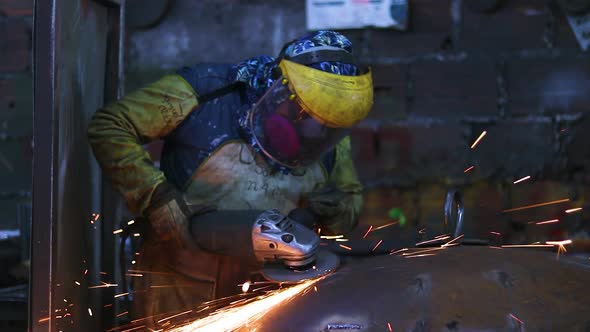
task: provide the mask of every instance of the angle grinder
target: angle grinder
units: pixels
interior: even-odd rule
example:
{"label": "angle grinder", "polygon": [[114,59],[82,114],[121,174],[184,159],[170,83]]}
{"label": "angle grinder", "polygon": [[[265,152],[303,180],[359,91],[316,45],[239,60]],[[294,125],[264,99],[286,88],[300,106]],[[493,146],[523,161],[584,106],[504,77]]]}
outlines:
{"label": "angle grinder", "polygon": [[282,214],[275,209],[265,211],[255,210],[238,210],[218,211],[196,216],[191,219],[190,228],[193,240],[201,249],[219,254],[243,258],[247,261],[255,261],[262,264],[262,275],[270,281],[286,283],[294,283],[324,276],[334,271],[340,264],[339,257],[328,250],[320,247],[320,238],[315,232],[305,226]]}

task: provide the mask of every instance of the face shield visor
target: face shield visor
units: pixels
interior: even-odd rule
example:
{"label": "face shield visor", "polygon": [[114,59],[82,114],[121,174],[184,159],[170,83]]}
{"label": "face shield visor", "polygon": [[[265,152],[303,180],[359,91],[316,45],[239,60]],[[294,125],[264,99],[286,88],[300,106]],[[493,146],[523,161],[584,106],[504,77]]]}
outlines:
{"label": "face shield visor", "polygon": [[346,135],[350,127],[365,117],[372,106],[373,92],[370,72],[359,76],[345,76],[325,72],[282,59],[279,65],[283,76],[275,82],[255,105],[250,113],[249,122],[250,129],[261,150],[268,158],[281,165],[291,168],[295,168],[307,166],[317,161]]}

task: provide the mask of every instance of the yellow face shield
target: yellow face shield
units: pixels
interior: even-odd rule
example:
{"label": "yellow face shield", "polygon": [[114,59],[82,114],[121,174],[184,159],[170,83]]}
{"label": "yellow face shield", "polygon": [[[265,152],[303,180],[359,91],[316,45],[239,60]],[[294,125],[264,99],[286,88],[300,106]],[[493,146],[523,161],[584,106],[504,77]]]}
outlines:
{"label": "yellow face shield", "polygon": [[358,76],[351,76],[339,75],[322,71],[284,59],[279,64],[283,76],[288,82],[302,108],[319,122],[327,126],[344,128],[352,126],[365,118],[372,107],[373,101],[373,90],[372,77],[370,71]]}
{"label": "yellow face shield", "polygon": [[323,154],[332,149],[347,133],[347,129],[365,117],[371,108],[373,96],[370,72],[361,76],[345,76],[328,73],[286,60],[282,60],[279,65],[282,70],[282,74],[253,107],[249,115],[249,127],[263,153],[274,162],[290,168],[296,168],[309,165],[319,160]]}

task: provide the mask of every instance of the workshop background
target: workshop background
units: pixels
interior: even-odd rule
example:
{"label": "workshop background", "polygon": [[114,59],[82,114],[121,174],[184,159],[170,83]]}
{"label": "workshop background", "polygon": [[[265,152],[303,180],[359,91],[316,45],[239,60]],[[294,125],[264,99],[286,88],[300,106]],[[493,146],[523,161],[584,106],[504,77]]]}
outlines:
{"label": "workshop background", "polygon": [[[339,30],[353,40],[357,57],[372,66],[375,86],[375,106],[369,117],[352,130],[354,160],[365,187],[365,207],[358,227],[380,226],[399,220],[399,210],[407,219],[406,227],[423,228],[432,235],[440,230],[445,193],[452,188],[463,192],[465,206],[465,232],[473,237],[485,237],[491,232],[501,233],[505,243],[531,243],[537,241],[587,236],[590,189],[590,121],[586,116],[590,107],[590,60],[588,52],[582,50],[566,17],[573,10],[587,13],[588,1],[526,0],[410,0],[407,31],[374,28]],[[284,43],[306,32],[305,1],[169,0],[127,0],[127,15],[125,91],[130,91],[149,83],[181,66],[202,62],[234,62],[261,54],[276,55]],[[2,305],[0,320],[16,326],[26,319],[26,300],[31,212],[31,182],[33,115],[32,37],[33,29],[33,0],[0,0],[0,288],[0,295],[8,294],[12,305]],[[504,214],[507,209],[567,198],[570,202]],[[156,161],[160,145],[156,143],[149,147]],[[542,225],[534,223],[556,219],[561,222]],[[474,148],[469,148],[484,131],[485,135]],[[569,213],[564,211],[580,207],[584,209]]]}

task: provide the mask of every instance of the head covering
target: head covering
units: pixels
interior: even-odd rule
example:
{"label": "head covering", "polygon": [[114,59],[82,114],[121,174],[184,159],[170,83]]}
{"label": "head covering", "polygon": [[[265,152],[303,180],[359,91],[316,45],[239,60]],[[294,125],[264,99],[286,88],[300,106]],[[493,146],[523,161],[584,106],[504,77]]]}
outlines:
{"label": "head covering", "polygon": [[[268,56],[259,56],[243,61],[232,67],[230,71],[230,80],[237,82],[243,82],[247,85],[246,94],[249,104],[238,111],[240,125],[244,137],[251,145],[256,152],[264,156],[262,150],[247,123],[249,114],[250,106],[258,101],[275,82],[273,75],[279,64],[275,58]],[[318,31],[297,39],[289,44],[284,51],[287,57],[292,57],[307,52],[328,48],[339,48],[344,50],[349,53],[353,54],[352,44],[348,38],[338,32],[330,31]],[[360,71],[356,65],[347,63],[335,62],[326,62],[313,63],[309,67],[334,74],[353,76],[358,75]],[[272,160],[265,158],[273,168],[286,174],[290,173],[290,168],[284,166],[277,163]],[[290,136],[288,131],[282,131],[282,140],[288,140]]]}
{"label": "head covering", "polygon": [[[247,92],[248,98],[251,103],[255,103],[266,91],[274,82],[271,75],[278,65],[274,57],[266,56],[258,56],[239,63],[230,69],[230,80],[236,82],[238,81],[246,83],[248,87]],[[316,49],[320,49],[327,46],[340,48],[352,54],[353,53],[351,41],[340,33],[332,31],[318,31],[297,39],[289,44],[285,52],[286,56],[291,57]],[[321,62],[311,65],[310,67],[335,74],[352,76],[357,75],[359,70],[355,65],[337,62]]]}

